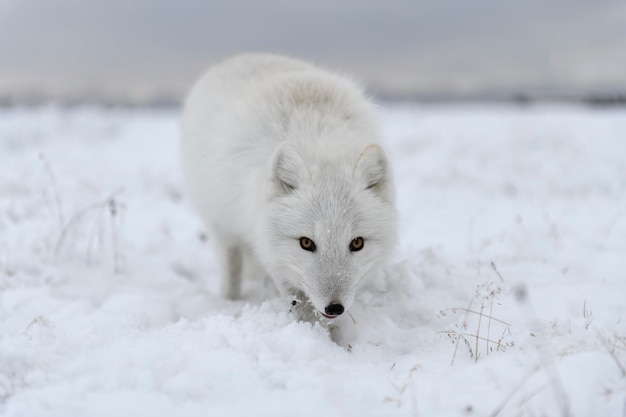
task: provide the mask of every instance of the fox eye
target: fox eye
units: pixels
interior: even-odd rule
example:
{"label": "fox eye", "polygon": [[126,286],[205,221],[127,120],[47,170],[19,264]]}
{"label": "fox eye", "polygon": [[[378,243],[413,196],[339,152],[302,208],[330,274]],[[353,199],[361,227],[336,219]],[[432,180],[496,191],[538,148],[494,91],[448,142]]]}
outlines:
{"label": "fox eye", "polygon": [[353,239],[350,244],[350,251],[354,252],[359,251],[364,248],[364,239],[361,237],[356,237],[358,238]]}
{"label": "fox eye", "polygon": [[307,251],[313,252],[316,250],[316,246],[314,242],[310,239],[306,237],[301,237],[299,240],[301,248]]}

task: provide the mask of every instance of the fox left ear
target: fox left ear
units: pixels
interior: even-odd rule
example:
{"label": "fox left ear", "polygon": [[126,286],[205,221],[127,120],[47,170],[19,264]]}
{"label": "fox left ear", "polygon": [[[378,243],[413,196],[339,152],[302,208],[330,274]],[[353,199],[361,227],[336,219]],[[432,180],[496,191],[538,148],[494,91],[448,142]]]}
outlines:
{"label": "fox left ear", "polygon": [[369,144],[361,151],[354,167],[355,177],[360,181],[364,188],[373,191],[386,201],[390,202],[393,198],[391,185],[390,172],[386,155],[382,148],[376,144]]}
{"label": "fox left ear", "polygon": [[303,167],[302,162],[293,146],[289,143],[283,142],[275,151],[272,157],[271,164],[271,178],[273,185],[274,195],[281,196],[287,195],[298,188],[300,173]]}

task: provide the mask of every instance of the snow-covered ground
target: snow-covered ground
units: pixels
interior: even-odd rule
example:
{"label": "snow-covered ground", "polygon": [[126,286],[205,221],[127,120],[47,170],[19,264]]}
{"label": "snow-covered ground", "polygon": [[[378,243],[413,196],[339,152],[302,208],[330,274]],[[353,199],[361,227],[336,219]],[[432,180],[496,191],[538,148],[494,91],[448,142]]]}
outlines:
{"label": "snow-covered ground", "polygon": [[185,197],[178,158],[178,112],[162,110],[112,110],[89,108],[0,109],[0,416],[542,416],[626,416],[626,111],[552,107],[414,107],[382,107],[380,113],[396,179],[401,232],[397,258],[385,274],[363,285],[352,313],[355,334],[348,347],[334,344],[323,327],[297,322],[267,281],[245,283],[246,300],[227,302],[217,297],[218,271],[201,226]]}

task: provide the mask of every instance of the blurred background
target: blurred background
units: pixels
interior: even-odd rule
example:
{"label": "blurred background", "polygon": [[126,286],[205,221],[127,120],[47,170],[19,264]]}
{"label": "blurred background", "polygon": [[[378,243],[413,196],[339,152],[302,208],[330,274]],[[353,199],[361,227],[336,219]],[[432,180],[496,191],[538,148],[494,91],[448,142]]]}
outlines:
{"label": "blurred background", "polygon": [[53,101],[62,103],[95,102],[136,105],[178,104],[197,77],[211,64],[231,54],[248,51],[264,51],[293,55],[354,76],[381,100],[578,100],[623,105],[626,94],[626,3],[622,0],[528,0],[508,3],[500,0],[444,1],[394,1],[355,0],[302,2],[282,0],[251,1],[174,0],[0,0],[0,102],[5,104]]}

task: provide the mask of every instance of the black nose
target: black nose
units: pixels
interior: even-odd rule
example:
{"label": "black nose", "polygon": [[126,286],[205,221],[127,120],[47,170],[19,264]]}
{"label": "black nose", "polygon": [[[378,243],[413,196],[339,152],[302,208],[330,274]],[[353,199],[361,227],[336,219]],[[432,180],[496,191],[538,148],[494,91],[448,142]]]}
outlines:
{"label": "black nose", "polygon": [[325,313],[330,316],[337,316],[341,315],[344,311],[344,309],[343,305],[339,304],[331,304],[326,307],[325,308]]}

